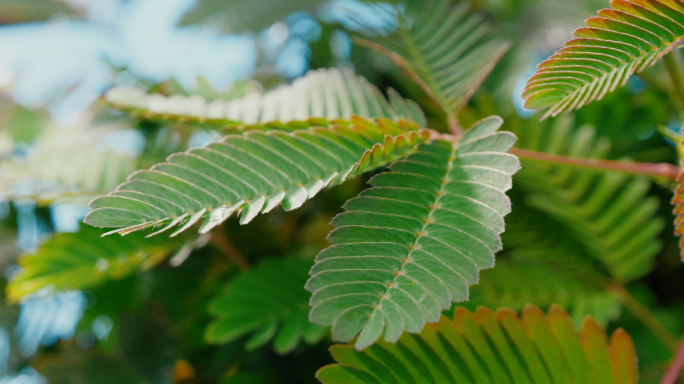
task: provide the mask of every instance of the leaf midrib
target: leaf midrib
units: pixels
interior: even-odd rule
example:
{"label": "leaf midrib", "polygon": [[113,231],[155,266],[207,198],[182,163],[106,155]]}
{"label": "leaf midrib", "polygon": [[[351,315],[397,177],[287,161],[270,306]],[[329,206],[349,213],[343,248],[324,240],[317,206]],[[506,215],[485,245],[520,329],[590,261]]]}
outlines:
{"label": "leaf midrib", "polygon": [[[432,205],[430,205],[429,210],[423,221],[423,225],[418,233],[416,233],[416,239],[413,244],[408,247],[409,251],[406,257],[402,259],[402,265],[400,269],[395,272],[395,276],[391,282],[387,283],[385,291],[380,297],[378,304],[373,308],[372,316],[383,315],[378,313],[384,300],[388,300],[389,298],[387,294],[392,289],[400,289],[397,283],[397,279],[401,276],[405,275],[404,271],[405,265],[412,263],[411,254],[413,250],[419,249],[418,242],[425,233],[427,226],[432,223],[431,217],[434,212],[440,209],[439,204],[440,199],[446,194],[445,188],[449,183],[448,177],[453,167],[453,164],[456,159],[455,148],[456,147],[452,146],[451,154],[448,161],[439,191],[435,193],[437,197]],[[425,288],[426,294],[431,294],[429,290]]]}

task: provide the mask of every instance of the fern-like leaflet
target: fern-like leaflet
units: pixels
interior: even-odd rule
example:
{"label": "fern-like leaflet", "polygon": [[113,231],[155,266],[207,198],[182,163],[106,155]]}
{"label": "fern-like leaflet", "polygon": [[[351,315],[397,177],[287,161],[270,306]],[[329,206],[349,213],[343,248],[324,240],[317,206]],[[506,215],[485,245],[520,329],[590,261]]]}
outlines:
{"label": "fern-like leaflet", "polygon": [[392,29],[367,26],[355,40],[358,44],[369,47],[384,54],[407,73],[437,104],[451,126],[457,125],[456,116],[510,46],[508,42],[499,40],[483,40],[490,28],[488,24],[484,23],[480,15],[468,16],[468,2],[459,2],[455,6],[451,0],[434,0],[427,2],[419,0],[406,0],[404,6],[388,7],[384,4],[376,6],[376,10]]}
{"label": "fern-like leaflet", "polygon": [[629,77],[653,64],[674,48],[678,47],[684,35],[684,3],[678,0],[611,0],[612,9],[599,10],[598,16],[586,20],[587,27],[574,31],[575,38],[567,42],[562,49],[538,66],[538,71],[528,82],[522,96],[526,99],[526,107],[532,109],[550,108],[543,117],[555,116],[565,111],[576,109],[595,100],[599,100],[619,86],[625,85]]}
{"label": "fern-like leaflet", "polygon": [[269,212],[281,203],[286,211],[296,209],[326,186],[341,183],[348,177],[383,166],[392,161],[405,157],[418,143],[429,139],[431,133],[409,121],[401,120],[396,123],[384,118],[370,120],[354,116],[349,120],[293,122],[286,126],[289,131],[280,125],[270,131],[268,125],[247,130],[243,135],[229,135],[221,141],[170,156],[166,162],[155,165],[152,169],[134,173],[116,191],[92,201],[90,205],[93,210],[87,216],[84,222],[97,227],[120,228],[113,231],[124,234],[151,227],[163,225],[162,229],[150,235],[154,235],[180,225],[174,236],[205,218],[199,232],[204,233],[223,222],[234,213],[240,211],[240,224],[247,224],[260,212]]}
{"label": "fern-like leaflet", "polygon": [[228,343],[248,333],[255,332],[245,345],[247,350],[259,348],[273,339],[273,347],[276,352],[282,354],[290,352],[303,340],[309,344],[315,344],[330,330],[326,327],[321,327],[308,321],[308,307],[309,293],[302,288],[307,279],[310,262],[300,259],[269,259],[238,277],[229,281],[226,291],[212,300],[208,311],[217,318],[207,327],[206,338],[211,343]]}
{"label": "fern-like leaflet", "polygon": [[609,341],[604,330],[591,318],[586,318],[579,333],[564,310],[553,305],[546,316],[539,308],[530,305],[522,312],[522,319],[510,309],[500,309],[496,313],[481,307],[475,314],[462,308],[456,309],[452,319],[442,316],[437,324],[428,326],[418,335],[404,334],[396,344],[380,342],[359,353],[347,345],[335,345],[330,350],[338,364],[329,365],[318,371],[317,378],[324,384],[470,383],[523,384],[539,383],[636,384],[639,379],[636,351],[629,335],[622,329],[615,330]]}
{"label": "fern-like leaflet", "polygon": [[510,201],[504,192],[511,188],[511,175],[520,168],[516,156],[505,153],[515,143],[515,136],[506,132],[496,132],[503,122],[499,117],[493,117],[481,121],[468,131],[459,144],[438,140],[420,146],[416,152],[390,166],[391,171],[376,176],[369,182],[373,187],[345,204],[345,212],[337,216],[332,223],[337,228],[328,236],[333,245],[319,253],[306,288],[312,292],[310,320],[321,325],[332,325],[333,340],[348,341],[360,332],[355,348],[362,349],[372,344],[384,332],[386,341],[396,341],[405,330],[414,333],[419,332],[425,324],[438,321],[441,311],[449,308],[452,302],[467,300],[468,286],[478,282],[479,270],[494,267],[494,255],[502,246],[499,234],[504,231],[503,217],[510,212]]}
{"label": "fern-like leaflet", "polygon": [[214,126],[238,129],[261,123],[300,121],[312,118],[324,118],[330,120],[339,118],[348,119],[355,115],[369,118],[384,117],[392,119],[406,118],[424,127],[425,119],[419,106],[413,101],[404,99],[391,89],[387,91],[390,99],[386,99],[378,89],[364,78],[356,75],[350,70],[340,70],[332,68],[310,71],[290,84],[262,93],[254,91],[241,98],[227,101],[216,100],[209,103],[202,97],[198,95],[187,97],[176,95],[168,97],[157,94],[148,95],[136,88],[114,88],[105,94],[105,100],[114,107],[129,112],[132,116],[208,124]]}
{"label": "fern-like leaflet", "polygon": [[[652,184],[646,177],[637,177],[615,172],[601,172],[523,160],[524,168],[518,175],[519,185],[529,192],[528,205],[548,214],[559,223],[571,229],[568,233],[581,243],[585,244],[587,252],[603,265],[614,279],[620,282],[630,282],[651,272],[656,257],[663,245],[659,237],[664,227],[664,221],[656,215],[660,204],[657,197],[647,196]],[[604,158],[610,149],[610,142],[604,138],[597,138],[594,127],[584,126],[575,130],[572,117],[556,121],[551,127],[523,125],[510,129],[520,137],[518,147],[541,152],[575,157]]]}

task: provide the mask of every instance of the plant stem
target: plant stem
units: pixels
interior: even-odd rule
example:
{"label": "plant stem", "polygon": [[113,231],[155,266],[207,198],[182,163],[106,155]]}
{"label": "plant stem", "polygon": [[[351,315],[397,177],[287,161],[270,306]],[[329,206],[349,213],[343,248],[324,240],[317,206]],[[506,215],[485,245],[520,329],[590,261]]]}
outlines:
{"label": "plant stem", "polygon": [[676,336],[666,329],[653,313],[649,309],[644,306],[635,298],[622,286],[617,286],[612,289],[617,295],[622,304],[648,328],[673,354],[677,349],[677,341]]}
{"label": "plant stem", "polygon": [[678,52],[676,50],[666,54],[663,60],[671,79],[671,92],[675,103],[679,110],[682,120],[684,120],[684,66]]}
{"label": "plant stem", "polygon": [[675,384],[677,379],[679,376],[681,371],[684,366],[684,338],[682,338],[676,353],[673,361],[666,372],[660,384]]}
{"label": "plant stem", "polygon": [[460,139],[463,135],[464,133],[457,120],[456,115],[452,114],[447,115],[447,119],[449,127],[449,132],[453,135]]}
{"label": "plant stem", "polygon": [[591,159],[573,157],[536,152],[517,148],[513,148],[508,152],[522,158],[576,167],[587,168],[609,171],[614,171],[647,176],[665,178],[671,180],[675,180],[679,172],[677,167],[668,163],[644,163],[624,161]]}
{"label": "plant stem", "polygon": [[216,233],[213,233],[210,242],[213,245],[221,251],[237,266],[242,270],[248,270],[250,267],[249,263],[244,257],[233,245],[225,234],[220,231],[216,231]]}

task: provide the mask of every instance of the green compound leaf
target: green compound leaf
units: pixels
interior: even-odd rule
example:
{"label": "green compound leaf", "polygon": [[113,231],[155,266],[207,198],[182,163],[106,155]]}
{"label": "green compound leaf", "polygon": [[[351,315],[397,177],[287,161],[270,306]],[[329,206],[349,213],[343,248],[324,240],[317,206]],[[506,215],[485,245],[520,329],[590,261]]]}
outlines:
{"label": "green compound leaf", "polygon": [[397,65],[405,70],[418,85],[438,104],[449,123],[454,124],[456,116],[494,67],[509,47],[509,43],[501,40],[490,40],[484,39],[490,29],[489,25],[483,22],[481,15],[468,15],[468,2],[459,2],[455,6],[451,0],[407,0],[404,7],[391,7],[384,4],[375,7],[387,24],[394,27],[390,32],[385,25],[381,28],[367,27],[362,31],[363,35],[355,38],[356,42],[384,54]]}
{"label": "green compound leaf", "polygon": [[148,270],[163,260],[172,253],[184,245],[185,240],[181,238],[149,241],[138,234],[122,237],[113,237],[101,239],[102,230],[82,225],[79,232],[59,234],[40,246],[34,254],[25,254],[17,261],[22,268],[10,281],[7,288],[8,299],[15,302],[20,300],[23,296],[45,288],[49,288],[56,291],[89,288],[109,280],[119,279],[138,272]]}
{"label": "green compound leaf", "polygon": [[338,364],[327,365],[318,371],[317,378],[324,384],[474,383],[519,384],[541,383],[638,384],[637,357],[631,337],[622,329],[617,329],[609,340],[604,330],[589,316],[578,333],[568,316],[559,306],[552,306],[547,316],[537,307],[528,305],[522,313],[522,319],[509,309],[499,309],[496,313],[482,307],[474,314],[463,308],[456,308],[453,321],[443,315],[437,324],[428,326],[418,335],[404,334],[396,345],[382,341],[362,352],[355,351],[350,345],[337,345],[330,348],[331,352]]}
{"label": "green compound leaf", "polygon": [[312,292],[310,320],[321,325],[332,325],[333,340],[348,341],[361,332],[355,348],[362,349],[372,344],[384,333],[385,340],[393,342],[405,331],[419,333],[425,324],[438,321],[441,311],[450,308],[452,302],[468,300],[468,286],[478,282],[479,270],[494,267],[494,254],[502,248],[500,235],[504,230],[504,216],[510,212],[510,201],[504,192],[511,188],[511,176],[520,168],[516,156],[505,153],[515,143],[515,136],[506,132],[496,132],[503,122],[499,117],[491,117],[480,122],[468,131],[457,146],[442,140],[420,145],[417,151],[404,160],[392,164],[389,172],[374,177],[370,182],[373,187],[345,204],[345,212],[337,216],[332,223],[337,228],[328,236],[333,245],[319,253],[306,288]]}
{"label": "green compound leaf", "polygon": [[351,120],[295,122],[275,127],[261,126],[248,130],[243,135],[229,135],[219,142],[172,155],[163,163],[157,164],[149,170],[134,173],[112,193],[94,200],[89,204],[93,210],[85,217],[85,222],[96,227],[120,228],[111,232],[124,234],[151,227],[164,226],[150,236],[180,226],[171,236],[176,235],[204,218],[199,232],[205,233],[225,220],[235,212],[240,212],[240,224],[246,224],[261,212],[268,212],[280,204],[288,211],[298,208],[308,199],[312,198],[324,187],[341,183],[347,178],[385,165],[410,153],[418,143],[429,139],[431,133],[409,121],[401,120],[396,123],[384,118],[369,120],[354,116]]}
{"label": "green compound leaf", "polygon": [[201,123],[224,127],[237,127],[244,124],[252,125],[260,123],[302,121],[311,118],[322,118],[330,120],[340,118],[349,119],[353,114],[368,118],[385,117],[392,119],[405,118],[423,126],[427,123],[421,109],[415,102],[404,99],[390,88],[388,101],[379,90],[362,77],[356,75],[350,70],[332,69],[310,70],[306,75],[297,79],[290,85],[284,85],[262,94],[254,91],[241,98],[228,101],[216,100],[209,103],[201,96],[197,95],[186,97],[178,95],[168,97],[157,94],[148,95],[136,88],[114,88],[105,94],[105,100],[114,107],[128,112],[134,116]]}
{"label": "green compound leaf", "polygon": [[273,339],[273,347],[278,354],[285,354],[291,351],[303,340],[309,344],[315,344],[329,332],[329,328],[308,322],[308,302],[310,295],[303,287],[307,279],[310,262],[299,259],[269,259],[238,277],[229,281],[226,291],[211,301],[208,311],[217,318],[209,324],[206,333],[207,341],[213,343],[226,343],[250,333],[254,335],[245,343],[248,350],[259,348]]}
{"label": "green compound leaf", "polygon": [[[569,229],[568,233],[586,246],[586,252],[602,265],[617,282],[630,282],[648,274],[653,268],[656,257],[662,248],[661,233],[665,225],[664,220],[657,215],[660,205],[659,198],[648,195],[652,185],[650,179],[614,172],[602,172],[524,160],[524,168],[517,176],[518,185],[529,192],[527,201],[530,206],[544,212]],[[520,139],[517,146],[535,151],[574,157],[604,158],[610,149],[610,142],[604,138],[597,138],[594,127],[586,126],[575,129],[572,118],[557,120],[552,127],[523,125],[513,129]]]}
{"label": "green compound leaf", "polygon": [[522,96],[526,101],[525,107],[532,109],[549,108],[543,117],[556,116],[564,111],[577,109],[595,100],[599,100],[619,86],[624,86],[629,78],[657,61],[670,51],[678,46],[684,34],[684,3],[678,0],[611,0],[612,9],[599,10],[598,16],[588,19],[585,27],[574,31],[575,38],[567,42],[562,49],[538,66],[538,71],[528,82]]}

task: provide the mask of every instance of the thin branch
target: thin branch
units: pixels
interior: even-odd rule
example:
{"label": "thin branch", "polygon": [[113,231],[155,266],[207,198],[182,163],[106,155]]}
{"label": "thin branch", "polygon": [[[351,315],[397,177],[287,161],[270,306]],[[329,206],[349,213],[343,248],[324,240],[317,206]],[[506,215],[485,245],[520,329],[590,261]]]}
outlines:
{"label": "thin branch", "polygon": [[622,286],[617,286],[612,289],[617,295],[622,304],[648,328],[673,354],[677,348],[677,340],[676,336],[666,329],[653,313],[649,309],[644,306],[635,298]]}
{"label": "thin branch", "polygon": [[452,114],[447,115],[447,119],[449,127],[449,131],[450,133],[458,138],[462,137],[464,133],[456,117],[456,115]]}
{"label": "thin branch", "polygon": [[684,338],[682,338],[676,353],[673,361],[662,379],[661,384],[675,384],[684,366]]}
{"label": "thin branch", "polygon": [[626,161],[606,160],[582,158],[573,157],[536,152],[517,148],[512,148],[510,153],[522,158],[577,167],[620,172],[653,177],[665,178],[669,180],[676,180],[679,171],[677,167],[668,163],[643,163]]}
{"label": "thin branch", "polygon": [[228,238],[223,232],[219,231],[215,231],[212,235],[211,239],[209,242],[221,251],[237,266],[242,270],[248,270],[250,267],[250,265],[246,258],[235,248]]}

